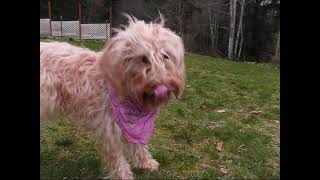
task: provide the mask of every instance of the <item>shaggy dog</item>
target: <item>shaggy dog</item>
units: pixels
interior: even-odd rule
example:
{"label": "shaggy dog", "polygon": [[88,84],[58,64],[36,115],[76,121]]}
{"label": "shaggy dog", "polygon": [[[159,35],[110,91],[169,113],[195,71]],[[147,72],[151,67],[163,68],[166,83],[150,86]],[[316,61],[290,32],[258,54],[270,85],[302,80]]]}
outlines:
{"label": "shaggy dog", "polygon": [[160,14],[161,21],[157,23],[146,23],[133,17],[127,16],[129,24],[122,29],[116,29],[117,34],[107,42],[102,51],[97,53],[90,50],[70,45],[66,43],[53,42],[49,43],[40,42],[40,119],[47,119],[58,114],[63,114],[72,119],[81,126],[94,131],[99,145],[103,161],[109,169],[111,177],[115,179],[133,179],[133,174],[128,162],[132,161],[133,167],[142,168],[151,171],[158,171],[159,163],[153,159],[147,148],[148,143],[153,131],[155,118],[159,112],[160,106],[169,100],[171,96],[180,97],[184,91],[185,81],[184,46],[181,38],[164,26],[164,20]]}

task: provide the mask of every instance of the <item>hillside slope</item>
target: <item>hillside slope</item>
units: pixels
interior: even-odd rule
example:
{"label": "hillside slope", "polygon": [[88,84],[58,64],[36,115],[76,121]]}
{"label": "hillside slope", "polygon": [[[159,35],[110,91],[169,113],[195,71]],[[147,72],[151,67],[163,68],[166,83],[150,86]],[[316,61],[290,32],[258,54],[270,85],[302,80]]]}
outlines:
{"label": "hillside slope", "polygon": [[[156,122],[156,130],[150,145],[150,149],[154,157],[160,164],[160,171],[156,173],[151,173],[139,170],[134,170],[137,178],[251,178],[280,178],[279,160],[280,142],[279,136],[280,106],[280,74],[279,65],[240,63],[193,54],[187,54],[186,58],[187,72],[187,82],[186,89],[181,101],[170,102],[167,106],[162,109],[159,117]],[[93,135],[76,126],[72,122],[62,117],[41,126],[41,136],[40,140],[41,148],[40,174],[41,178],[53,179],[74,178],[98,178],[102,176],[100,160],[96,150]],[[103,47],[103,43],[88,41],[82,42],[70,41],[70,43],[98,50]]]}

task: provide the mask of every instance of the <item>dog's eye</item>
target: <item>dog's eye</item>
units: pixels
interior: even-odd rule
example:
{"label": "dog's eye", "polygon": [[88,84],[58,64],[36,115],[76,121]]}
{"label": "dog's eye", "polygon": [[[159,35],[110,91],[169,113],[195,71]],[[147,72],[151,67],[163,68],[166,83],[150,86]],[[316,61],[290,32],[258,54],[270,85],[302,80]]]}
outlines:
{"label": "dog's eye", "polygon": [[166,60],[170,58],[165,54],[163,54],[163,59],[167,59]]}
{"label": "dog's eye", "polygon": [[143,56],[141,60],[143,64],[144,63],[145,64],[149,64],[149,59],[145,56]]}

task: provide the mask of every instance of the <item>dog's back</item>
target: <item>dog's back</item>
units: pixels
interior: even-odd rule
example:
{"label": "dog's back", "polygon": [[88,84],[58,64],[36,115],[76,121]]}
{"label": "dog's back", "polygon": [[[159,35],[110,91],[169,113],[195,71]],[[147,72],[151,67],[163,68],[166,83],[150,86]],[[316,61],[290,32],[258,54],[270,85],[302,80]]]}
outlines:
{"label": "dog's back", "polygon": [[54,65],[57,64],[59,53],[63,48],[69,46],[64,43],[55,43],[57,42],[50,43],[44,42],[40,42],[40,120],[42,121],[49,118],[53,115],[58,112],[59,102],[59,98],[58,85],[61,84],[59,79],[55,73],[60,67]]}
{"label": "dog's back", "polygon": [[40,42],[40,116],[42,120],[68,109],[66,106],[74,106],[80,105],[84,106],[84,104],[77,101],[82,97],[88,96],[90,89],[93,89],[92,84],[92,76],[94,75],[97,56],[97,53],[90,50],[70,45],[70,44],[58,42]]}

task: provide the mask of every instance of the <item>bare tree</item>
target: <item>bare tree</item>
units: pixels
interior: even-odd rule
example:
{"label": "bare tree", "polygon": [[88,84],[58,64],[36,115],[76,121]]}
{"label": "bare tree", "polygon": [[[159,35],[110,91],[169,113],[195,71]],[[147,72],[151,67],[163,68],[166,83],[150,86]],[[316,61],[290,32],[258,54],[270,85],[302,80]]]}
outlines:
{"label": "bare tree", "polygon": [[[227,58],[231,60],[238,60],[246,57],[249,59],[259,59],[259,61],[268,61],[274,54],[281,50],[277,47],[278,33],[274,34],[274,30],[278,31],[280,20],[280,0],[177,0],[173,1],[165,0],[161,1],[151,0],[147,1],[143,0],[137,0],[128,6],[126,1],[122,1],[122,10],[113,3],[115,8],[119,9],[119,11],[128,12],[137,16],[141,19],[151,20],[157,17],[159,11],[167,18],[166,26],[178,33],[183,39],[187,51],[220,57]],[[121,23],[120,18],[114,18],[114,22]],[[114,17],[120,16],[116,14]]]}
{"label": "bare tree", "polygon": [[[234,55],[235,55],[239,54],[238,55],[236,59],[238,60],[240,58],[239,56],[240,52],[238,52],[238,45],[240,37],[240,33],[242,32],[243,24],[243,18],[244,10],[245,0],[239,0],[241,5],[240,16],[240,18],[237,32],[236,43],[235,41]],[[243,38],[242,38],[240,43],[244,42],[243,41]]]}
{"label": "bare tree", "polygon": [[184,15],[184,2],[183,4],[182,0],[179,0],[178,7],[178,13],[176,17],[177,19],[177,31],[183,39],[184,33],[183,27]]}
{"label": "bare tree", "polygon": [[241,38],[240,45],[237,57],[237,60],[239,60],[241,56],[241,52],[243,44],[244,37],[243,36],[243,27],[242,27],[240,32],[241,34]]}
{"label": "bare tree", "polygon": [[214,44],[214,38],[213,27],[212,18],[210,6],[208,6],[208,11],[209,21],[209,25],[211,38],[212,48],[211,46],[211,50],[214,54],[215,49]]}
{"label": "bare tree", "polygon": [[236,12],[236,0],[230,0],[230,28],[229,37],[228,54],[228,58],[229,60],[233,60],[234,58],[234,42],[235,28]]}
{"label": "bare tree", "polygon": [[279,57],[280,55],[280,31],[279,29],[279,33],[277,41],[276,51],[275,56]]}
{"label": "bare tree", "polygon": [[[217,47],[216,47],[218,36],[218,17],[216,11],[217,8],[214,6],[211,8],[209,4],[208,8],[209,24],[210,31],[211,43],[211,50],[214,55],[216,52]],[[211,12],[213,8],[213,16]]]}
{"label": "bare tree", "polygon": [[276,40],[275,51],[273,56],[271,60],[271,63],[279,64],[280,62],[280,28],[279,30],[276,36],[278,36],[275,38],[277,38]]}
{"label": "bare tree", "polygon": [[280,55],[280,29],[279,31],[277,41],[275,55],[273,56],[279,57]]}

